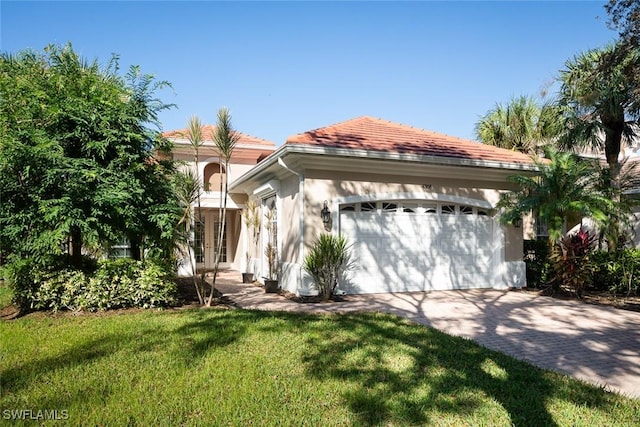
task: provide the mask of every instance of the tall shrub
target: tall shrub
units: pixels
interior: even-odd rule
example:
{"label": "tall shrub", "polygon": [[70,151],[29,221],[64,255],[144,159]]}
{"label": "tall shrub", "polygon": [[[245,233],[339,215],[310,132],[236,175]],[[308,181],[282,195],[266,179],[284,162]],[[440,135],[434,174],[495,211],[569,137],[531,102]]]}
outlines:
{"label": "tall shrub", "polygon": [[628,296],[640,294],[640,249],[621,248],[615,251],[596,251],[592,256],[595,267],[592,284],[595,290],[609,292]]}
{"label": "tall shrub", "polygon": [[14,294],[14,302],[23,313],[40,310],[101,310],[132,307],[153,308],[171,305],[175,300],[176,285],[172,278],[172,272],[166,266],[149,261],[137,261],[130,259],[100,260],[95,272],[88,269],[82,270],[73,267],[59,268],[43,268],[28,258],[22,262],[11,263],[9,282]]}
{"label": "tall shrub", "polygon": [[309,254],[305,257],[303,267],[312,277],[322,299],[327,300],[333,296],[340,279],[343,275],[351,266],[351,253],[350,248],[345,237],[341,235],[324,234],[323,232],[314,242]]}
{"label": "tall shrub", "polygon": [[578,297],[582,297],[585,286],[591,282],[595,268],[590,256],[595,247],[595,237],[588,232],[582,229],[574,234],[563,236],[553,248],[550,258],[554,271],[554,288],[559,290],[560,286],[567,286],[574,291]]}

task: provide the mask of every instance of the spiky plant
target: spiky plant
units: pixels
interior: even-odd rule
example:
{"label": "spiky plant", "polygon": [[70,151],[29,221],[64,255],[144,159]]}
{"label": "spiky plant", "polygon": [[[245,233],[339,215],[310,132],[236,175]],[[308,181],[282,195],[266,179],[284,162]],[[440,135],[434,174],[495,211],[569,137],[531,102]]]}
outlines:
{"label": "spiky plant", "polygon": [[337,286],[344,273],[352,267],[350,247],[345,237],[341,235],[335,235],[323,233],[314,242],[311,250],[304,259],[303,267],[312,277],[322,299],[327,300],[333,297]]}
{"label": "spiky plant", "polygon": [[[239,139],[239,135],[233,128],[231,122],[231,115],[227,107],[222,107],[217,114],[217,120],[215,132],[213,136],[213,140],[221,160],[224,173],[220,182],[220,199],[223,205],[219,212],[219,228],[217,231],[216,249],[214,254],[215,258],[214,263],[212,289],[215,288],[221,257],[222,245],[226,223],[226,219],[228,188],[228,175],[230,171],[230,160],[236,145]],[[207,306],[211,305],[214,293],[213,289],[207,301]]]}

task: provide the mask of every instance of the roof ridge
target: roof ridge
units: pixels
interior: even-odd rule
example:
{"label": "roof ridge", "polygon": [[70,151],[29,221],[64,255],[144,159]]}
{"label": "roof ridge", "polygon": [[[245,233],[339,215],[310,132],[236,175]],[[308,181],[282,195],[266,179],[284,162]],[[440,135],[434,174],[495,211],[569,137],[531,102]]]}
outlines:
{"label": "roof ridge", "polygon": [[296,136],[310,133],[325,129],[343,125],[347,123],[352,122],[366,118],[372,118],[369,116],[358,116],[353,118],[341,121],[327,125],[300,132],[293,134],[286,138],[285,142],[291,138]]}
{"label": "roof ridge", "polygon": [[[264,142],[270,145],[274,145],[276,144],[272,141],[259,137],[234,129],[236,133],[244,137],[246,137]],[[180,129],[165,131],[161,133],[165,137],[169,137],[177,135],[181,135],[182,137],[186,137],[186,133],[187,129],[183,128],[184,129]],[[207,129],[211,131],[207,135],[212,136],[211,132],[217,125],[213,124],[202,124],[203,130]],[[203,141],[214,140],[212,139],[203,139]],[[204,138],[204,131],[203,136]]]}

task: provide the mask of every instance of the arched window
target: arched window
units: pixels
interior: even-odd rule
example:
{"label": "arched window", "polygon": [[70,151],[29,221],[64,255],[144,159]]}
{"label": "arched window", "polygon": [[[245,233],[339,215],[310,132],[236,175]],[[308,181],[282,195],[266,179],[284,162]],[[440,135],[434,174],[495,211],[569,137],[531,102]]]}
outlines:
{"label": "arched window", "polygon": [[224,168],[221,164],[217,163],[210,163],[205,166],[203,175],[203,187],[204,191],[219,191],[221,183],[224,184],[226,178],[226,174]]}

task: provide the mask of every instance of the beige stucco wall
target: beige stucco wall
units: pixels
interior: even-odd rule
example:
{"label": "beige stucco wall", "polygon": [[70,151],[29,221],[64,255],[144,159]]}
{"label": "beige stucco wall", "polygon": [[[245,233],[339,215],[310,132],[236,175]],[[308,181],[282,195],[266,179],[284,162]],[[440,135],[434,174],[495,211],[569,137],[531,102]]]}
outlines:
{"label": "beige stucco wall", "polygon": [[283,262],[300,263],[300,255],[298,250],[300,234],[299,219],[300,221],[299,196],[299,178],[293,174],[291,177],[280,181],[279,199],[280,207],[279,219],[280,249],[281,254],[280,259]]}

